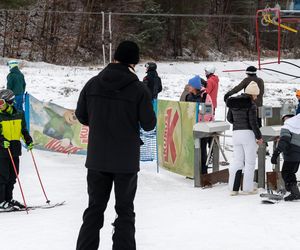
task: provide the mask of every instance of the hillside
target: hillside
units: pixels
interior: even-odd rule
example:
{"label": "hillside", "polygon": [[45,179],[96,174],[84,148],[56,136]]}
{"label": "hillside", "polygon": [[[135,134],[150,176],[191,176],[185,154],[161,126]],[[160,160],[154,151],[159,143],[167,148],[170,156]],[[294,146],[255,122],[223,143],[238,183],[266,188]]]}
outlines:
{"label": "hillside", "polygon": [[[82,0],[18,0],[14,1],[4,0],[0,2],[0,52],[3,57],[9,57],[68,65],[79,65],[103,62],[103,44],[105,49],[106,62],[109,58],[110,41],[113,48],[121,40],[128,39],[135,40],[140,45],[143,58],[151,58],[155,60],[215,60],[244,58],[251,59],[256,54],[255,31],[255,14],[257,9],[264,8],[267,4],[274,5],[274,1],[234,0],[221,1],[215,0],[190,1],[134,0],[127,1],[117,0],[108,1]],[[277,38],[276,26],[265,27],[261,25],[261,41],[264,55],[271,56],[276,54]],[[282,32],[282,49],[287,56],[297,58],[299,54],[299,38],[297,34],[290,32]],[[111,27],[112,33],[110,33],[109,16],[111,11]],[[283,7],[286,1],[279,1]]]}

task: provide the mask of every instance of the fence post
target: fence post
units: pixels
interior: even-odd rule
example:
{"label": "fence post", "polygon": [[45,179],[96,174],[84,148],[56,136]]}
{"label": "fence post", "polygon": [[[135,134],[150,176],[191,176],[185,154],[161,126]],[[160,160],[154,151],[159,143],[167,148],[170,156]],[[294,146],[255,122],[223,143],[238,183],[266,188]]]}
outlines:
{"label": "fence post", "polygon": [[25,96],[25,116],[26,126],[29,133],[30,131],[30,97],[28,93],[26,91]]}

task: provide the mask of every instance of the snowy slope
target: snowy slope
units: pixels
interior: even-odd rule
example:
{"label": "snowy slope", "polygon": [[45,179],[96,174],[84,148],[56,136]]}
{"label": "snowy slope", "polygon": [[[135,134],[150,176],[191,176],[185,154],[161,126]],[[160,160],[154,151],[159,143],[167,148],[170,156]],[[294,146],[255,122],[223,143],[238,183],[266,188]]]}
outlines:
{"label": "snowy slope", "polygon": [[[275,205],[261,205],[259,195],[230,197],[226,185],[221,184],[208,189],[193,188],[193,181],[161,169],[160,173],[156,173],[156,162],[142,163],[136,200],[136,237],[138,250],[161,250],[240,249],[299,249],[300,235],[298,231],[300,227],[299,216],[300,202],[288,203],[283,202]],[[48,197],[53,202],[66,200],[66,205],[52,209],[30,211],[28,215],[24,212],[0,214],[0,250],[68,250],[75,249],[76,240],[81,221],[81,217],[87,203],[86,184],[86,170],[84,166],[85,156],[59,154],[35,150],[34,154],[36,158]],[[28,91],[39,99],[56,103],[68,108],[75,108],[79,92],[87,80],[99,72],[100,67],[87,68],[79,67],[67,67],[38,63],[25,62],[22,70],[25,74]],[[159,98],[177,100],[187,80],[195,74],[203,75],[205,63],[158,63],[158,69],[163,81],[164,89]],[[266,92],[265,105],[280,105],[280,99],[294,99],[293,88],[300,88],[300,81],[289,77],[268,72],[258,72],[266,83]],[[30,154],[24,150],[21,160],[21,170],[20,177],[28,204],[40,204],[46,202],[36,176]],[[222,99],[225,92],[244,78],[245,73],[223,73],[222,70],[231,69],[242,69],[256,62],[216,62],[217,73],[220,77],[219,107],[217,111],[217,119],[224,119],[224,103]],[[111,249],[112,226],[110,224],[115,218],[113,193],[112,198],[107,209],[105,225],[101,233],[101,249]],[[298,70],[288,65],[271,65],[274,69],[278,67],[283,71],[296,74]],[[0,87],[5,85],[7,67],[0,65]],[[144,68],[142,64],[137,66],[137,73],[141,80],[144,75]],[[67,96],[62,95],[66,86],[74,90]],[[15,185],[15,198],[21,200],[19,188]],[[229,138],[225,144],[231,143]],[[300,65],[300,60],[294,61]],[[270,169],[269,157],[267,163]],[[231,154],[227,152],[230,159]]]}

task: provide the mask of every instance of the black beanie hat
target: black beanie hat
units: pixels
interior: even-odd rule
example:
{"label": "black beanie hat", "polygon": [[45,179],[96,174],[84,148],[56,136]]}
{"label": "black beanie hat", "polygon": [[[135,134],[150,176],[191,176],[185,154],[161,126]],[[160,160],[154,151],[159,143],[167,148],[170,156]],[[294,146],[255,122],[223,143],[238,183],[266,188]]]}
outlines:
{"label": "black beanie hat", "polygon": [[255,75],[257,70],[257,68],[253,66],[249,66],[248,68],[247,66],[246,73],[246,74],[253,75]]}
{"label": "black beanie hat", "polygon": [[139,61],[139,49],[138,45],[134,42],[130,41],[124,41],[120,43],[117,48],[114,55],[114,59],[122,63],[129,64],[137,64]]}

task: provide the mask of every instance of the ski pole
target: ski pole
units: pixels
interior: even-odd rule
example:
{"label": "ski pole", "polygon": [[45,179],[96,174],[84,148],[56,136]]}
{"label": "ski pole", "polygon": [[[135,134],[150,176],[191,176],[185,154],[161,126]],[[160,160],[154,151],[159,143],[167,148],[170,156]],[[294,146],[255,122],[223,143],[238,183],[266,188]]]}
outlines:
{"label": "ski pole", "polygon": [[7,150],[8,148],[8,152],[10,156],[10,157],[14,170],[18,183],[21,193],[25,208],[25,209],[28,215],[28,210],[27,205],[25,199],[25,198],[21,184],[20,179],[19,181],[18,173],[16,168],[15,163],[13,159],[13,156],[12,156],[10,148],[8,146]]}
{"label": "ski pole", "polygon": [[41,180],[39,172],[37,166],[34,156],[32,152],[32,150],[30,150],[33,161],[37,175],[42,189],[44,195],[46,199],[46,203],[49,204],[50,204],[50,201],[47,196],[43,185]]}

